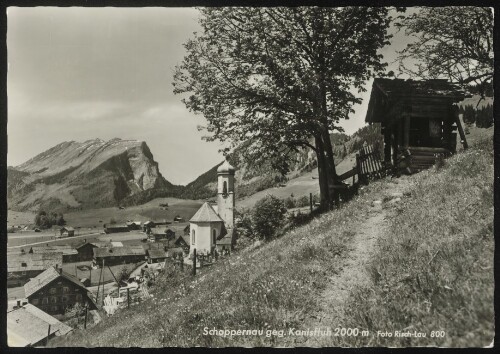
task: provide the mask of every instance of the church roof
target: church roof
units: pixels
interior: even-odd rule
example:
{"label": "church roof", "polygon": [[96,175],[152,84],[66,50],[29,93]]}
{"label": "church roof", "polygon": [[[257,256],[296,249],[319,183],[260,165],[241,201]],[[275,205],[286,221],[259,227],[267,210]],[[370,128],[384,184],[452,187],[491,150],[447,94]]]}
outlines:
{"label": "church roof", "polygon": [[208,202],[205,202],[190,220],[190,222],[223,222],[222,218],[219,216]]}
{"label": "church roof", "polygon": [[229,173],[234,174],[235,172],[235,168],[231,165],[229,163],[226,159],[218,168],[217,171],[217,173]]}

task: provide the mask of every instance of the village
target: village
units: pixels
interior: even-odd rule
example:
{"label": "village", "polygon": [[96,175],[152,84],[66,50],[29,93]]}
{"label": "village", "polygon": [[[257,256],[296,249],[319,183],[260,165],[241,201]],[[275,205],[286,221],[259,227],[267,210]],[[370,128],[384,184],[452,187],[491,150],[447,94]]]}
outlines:
{"label": "village", "polygon": [[[171,221],[129,221],[123,224],[103,225],[102,237],[87,240],[87,236],[75,241],[75,228],[68,226],[60,227],[58,243],[64,240],[67,244],[56,244],[39,242],[10,248],[7,255],[8,271],[7,284],[9,297],[7,314],[9,338],[13,340],[12,344],[18,346],[37,346],[46,344],[50,337],[68,334],[73,329],[64,323],[73,323],[83,317],[81,325],[85,329],[100,322],[99,312],[112,315],[120,308],[132,306],[149,298],[148,288],[167,266],[183,270],[190,267],[192,273],[196,275],[196,269],[208,266],[230,255],[236,235],[234,227],[234,179],[235,169],[227,161],[217,169],[218,179],[217,204],[205,202],[187,223],[181,216],[177,216]],[[34,331],[25,331],[33,325]],[[162,209],[169,206],[162,203]],[[110,235],[109,241],[103,241]]]}

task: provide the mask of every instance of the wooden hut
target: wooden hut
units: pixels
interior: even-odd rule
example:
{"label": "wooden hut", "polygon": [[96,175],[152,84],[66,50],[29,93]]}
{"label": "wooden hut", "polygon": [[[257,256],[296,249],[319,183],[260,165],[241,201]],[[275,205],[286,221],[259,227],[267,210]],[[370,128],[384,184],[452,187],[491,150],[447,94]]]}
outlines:
{"label": "wooden hut", "polygon": [[459,119],[457,103],[469,96],[456,85],[442,79],[417,81],[412,80],[376,78],[373,83],[369,104],[365,121],[370,124],[375,123],[380,123],[384,137],[384,163],[408,169],[412,172],[427,168],[434,164],[439,155],[447,156],[456,152],[457,128],[463,145],[467,149],[466,138]]}

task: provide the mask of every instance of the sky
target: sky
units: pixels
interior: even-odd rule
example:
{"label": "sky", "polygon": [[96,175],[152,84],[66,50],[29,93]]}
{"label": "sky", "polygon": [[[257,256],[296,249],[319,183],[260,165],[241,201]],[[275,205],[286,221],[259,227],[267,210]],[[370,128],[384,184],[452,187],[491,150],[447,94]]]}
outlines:
{"label": "sky", "polygon": [[[223,156],[217,151],[223,146],[219,143],[202,141],[203,132],[198,131],[197,126],[206,124],[203,116],[189,112],[181,101],[181,96],[172,94],[173,68],[180,63],[186,53],[183,44],[200,28],[197,21],[198,10],[191,8],[67,8],[47,7],[25,8],[10,7],[7,11],[7,35],[8,69],[7,87],[8,101],[8,166],[16,166],[36,155],[64,141],[82,141],[98,138],[105,140],[116,138],[146,141],[163,176],[173,184],[187,184],[223,160]],[[363,103],[355,107],[356,113],[348,120],[341,124],[348,135],[363,127],[372,81],[366,83],[367,92],[362,95]],[[395,59],[395,50],[401,50],[407,41],[402,33],[396,33],[392,44],[381,51],[388,62]]]}

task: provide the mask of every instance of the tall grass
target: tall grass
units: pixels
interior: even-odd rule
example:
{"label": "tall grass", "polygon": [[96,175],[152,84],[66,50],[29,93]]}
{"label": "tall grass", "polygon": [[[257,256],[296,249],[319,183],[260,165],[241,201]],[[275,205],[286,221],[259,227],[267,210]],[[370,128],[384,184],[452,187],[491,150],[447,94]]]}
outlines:
{"label": "tall grass", "polygon": [[[406,346],[410,345],[469,346],[487,346],[493,337],[493,155],[491,141],[449,159],[442,168],[429,170],[412,177],[411,197],[403,199],[398,206],[388,210],[389,231],[379,239],[379,248],[368,267],[373,283],[366,288],[360,287],[352,289],[345,311],[343,326],[369,330],[373,334],[367,337],[328,337],[316,343],[325,346]],[[202,346],[214,347],[233,346],[301,346],[294,336],[237,336],[229,337],[204,335],[204,329],[270,329],[287,331],[310,322],[310,315],[321,309],[321,295],[333,274],[340,271],[359,224],[365,221],[369,211],[369,202],[386,192],[385,181],[378,181],[361,190],[360,195],[340,209],[314,218],[306,225],[289,230],[285,235],[255,248],[243,250],[209,268],[205,268],[194,278],[188,274],[169,268],[152,290],[153,299],[121,311],[88,331],[77,330],[71,335],[54,339],[51,346],[117,346],[121,347]],[[426,340],[410,338],[386,339],[376,337],[376,330],[392,331],[404,329],[427,332]],[[445,330],[445,338],[430,338],[430,331]],[[323,323],[335,328],[340,323]]]}
{"label": "tall grass", "polygon": [[[380,250],[370,265],[373,276],[373,285],[367,288],[358,288],[353,291],[348,310],[349,325],[370,330],[373,334],[377,331],[393,331],[407,329],[427,333],[427,338],[386,338],[376,336],[363,339],[350,340],[348,345],[395,346],[487,346],[492,342],[494,335],[494,321],[493,292],[494,288],[493,265],[494,236],[493,231],[493,153],[492,138],[480,141],[468,151],[448,159],[443,167],[423,172],[416,176],[416,186],[412,192],[412,196],[393,217],[389,233],[379,241]],[[445,338],[429,338],[431,331],[442,330],[446,332]]]}

